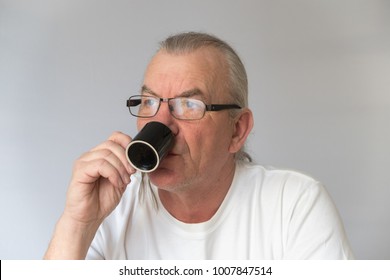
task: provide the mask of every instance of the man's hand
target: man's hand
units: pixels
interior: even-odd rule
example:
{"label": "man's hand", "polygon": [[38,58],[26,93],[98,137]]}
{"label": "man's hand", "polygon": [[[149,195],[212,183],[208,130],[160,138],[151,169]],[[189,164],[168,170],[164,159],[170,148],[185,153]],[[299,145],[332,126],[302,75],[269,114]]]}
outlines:
{"label": "man's hand", "polygon": [[68,189],[66,205],[64,212],[57,224],[53,238],[46,253],[45,258],[60,259],[76,259],[85,258],[87,251],[98,228],[102,221],[113,211],[120,201],[126,187],[130,182],[130,175],[136,172],[126,160],[125,149],[131,140],[130,136],[117,132],[110,136],[108,140],[81,156],[75,163],[72,177],[70,185]]}

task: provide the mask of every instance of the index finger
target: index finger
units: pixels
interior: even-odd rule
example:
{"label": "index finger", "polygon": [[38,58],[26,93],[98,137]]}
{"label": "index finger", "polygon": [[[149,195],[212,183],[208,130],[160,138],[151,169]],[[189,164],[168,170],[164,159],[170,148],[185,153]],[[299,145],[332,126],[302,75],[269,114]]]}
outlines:
{"label": "index finger", "polygon": [[119,131],[117,131],[113,133],[108,139],[109,140],[119,144],[121,146],[125,149],[131,141],[132,140],[131,137]]}
{"label": "index finger", "polygon": [[96,151],[104,149],[107,149],[117,156],[130,174],[131,174],[135,173],[135,169],[131,166],[126,157],[125,152],[127,147],[131,141],[131,137],[121,132],[117,131],[112,134],[107,140],[98,146],[91,150],[92,151]]}

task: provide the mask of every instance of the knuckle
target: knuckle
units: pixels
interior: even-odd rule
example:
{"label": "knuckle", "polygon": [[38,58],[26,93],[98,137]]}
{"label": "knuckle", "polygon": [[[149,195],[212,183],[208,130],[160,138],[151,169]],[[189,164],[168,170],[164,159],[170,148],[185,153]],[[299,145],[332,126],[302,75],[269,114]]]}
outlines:
{"label": "knuckle", "polygon": [[127,143],[131,141],[131,137],[119,131],[115,131],[108,139],[109,140],[119,144]]}
{"label": "knuckle", "polygon": [[106,166],[110,166],[109,162],[104,158],[99,158],[95,160],[95,163],[98,168],[104,167]]}
{"label": "knuckle", "polygon": [[109,140],[115,141],[115,140],[125,136],[122,132],[118,131],[115,131],[115,133],[114,131],[108,139]]}

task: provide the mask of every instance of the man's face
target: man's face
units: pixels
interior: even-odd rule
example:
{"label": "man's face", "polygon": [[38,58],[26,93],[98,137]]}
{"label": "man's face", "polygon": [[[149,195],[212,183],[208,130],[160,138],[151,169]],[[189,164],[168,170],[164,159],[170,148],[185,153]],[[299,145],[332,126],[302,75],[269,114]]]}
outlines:
{"label": "man's face", "polygon": [[[170,114],[167,103],[163,102],[156,116],[152,118],[138,118],[137,126],[140,130],[147,122],[158,121],[163,123],[169,127],[175,135],[175,143],[170,153],[161,163],[158,169],[149,174],[151,181],[161,189],[177,191],[215,182],[231,168],[233,160],[233,154],[229,153],[229,148],[233,132],[233,124],[229,117],[228,110],[217,112],[207,112],[201,120],[177,120]],[[213,49],[207,49],[203,48],[190,54],[176,55],[160,52],[154,57],[146,70],[143,88],[148,91],[143,94],[150,94],[163,98],[170,98],[189,95],[193,98],[201,100],[207,104],[220,104],[231,103],[226,87],[226,68],[220,54]]]}

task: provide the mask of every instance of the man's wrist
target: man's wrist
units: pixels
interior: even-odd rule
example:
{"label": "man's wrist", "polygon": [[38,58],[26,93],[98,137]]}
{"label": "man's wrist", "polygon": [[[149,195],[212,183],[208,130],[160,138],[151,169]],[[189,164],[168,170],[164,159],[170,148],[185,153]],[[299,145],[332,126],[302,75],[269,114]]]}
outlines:
{"label": "man's wrist", "polygon": [[100,224],[98,222],[94,223],[85,223],[76,221],[65,214],[63,214],[57,223],[53,237],[49,245],[49,247],[43,259],[85,259],[87,253],[90,245],[93,239]]}

